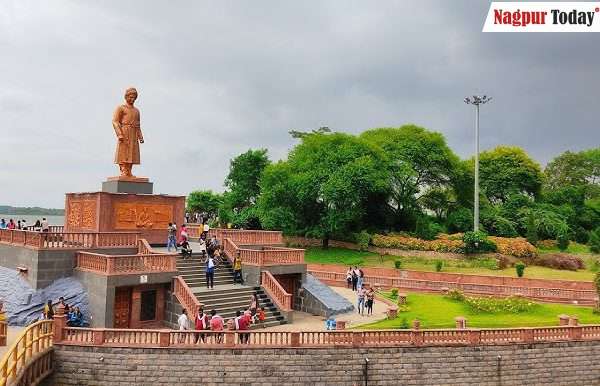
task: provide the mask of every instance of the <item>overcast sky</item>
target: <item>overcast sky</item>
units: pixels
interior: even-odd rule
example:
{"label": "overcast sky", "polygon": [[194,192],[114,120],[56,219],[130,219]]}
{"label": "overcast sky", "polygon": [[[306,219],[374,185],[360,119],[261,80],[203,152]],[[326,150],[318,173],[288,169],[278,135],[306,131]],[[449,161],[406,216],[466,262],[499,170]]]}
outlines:
{"label": "overcast sky", "polygon": [[154,180],[156,193],[184,194],[195,189],[220,190],[232,157],[251,148],[267,147],[272,160],[281,158],[296,144],[287,131],[327,126],[335,130],[357,133],[370,128],[414,123],[443,133],[456,153],[465,158],[473,154],[473,110],[461,100],[472,93],[486,93],[495,99],[482,109],[481,148],[505,144],[522,146],[542,164],[564,151],[599,146],[599,33],[559,34],[485,34],[481,31],[489,5],[487,1],[110,1],[13,1],[0,2],[0,205],[62,207],[65,192],[98,191],[106,177],[119,173],[112,163],[116,139],[110,122],[114,108],[123,101],[124,88],[135,85],[140,93],[138,101],[146,143],[141,146],[142,165],[134,168],[134,173]]}

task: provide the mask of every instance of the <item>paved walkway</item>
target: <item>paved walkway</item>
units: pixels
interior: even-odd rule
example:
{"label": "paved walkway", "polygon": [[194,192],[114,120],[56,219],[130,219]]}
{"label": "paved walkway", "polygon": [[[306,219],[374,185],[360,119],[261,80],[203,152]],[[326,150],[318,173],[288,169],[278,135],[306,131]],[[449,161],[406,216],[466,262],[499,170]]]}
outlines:
{"label": "paved walkway", "polygon": [[[295,311],[293,315],[293,323],[266,328],[269,331],[314,331],[325,330],[325,318],[321,316],[315,316],[311,314],[303,312]],[[388,308],[386,304],[380,301],[374,300],[373,314],[367,317],[365,309],[365,315],[359,315],[356,310],[347,313],[334,316],[335,320],[342,320],[347,322],[346,327],[356,327],[360,325],[377,321],[386,318],[386,313]],[[357,298],[356,293],[349,289],[338,287],[330,287],[336,292],[343,296],[353,303],[356,309]]]}
{"label": "paved walkway", "polygon": [[24,328],[25,327],[20,327],[8,326],[7,342],[7,346],[0,346],[0,360],[2,359],[5,354],[14,342],[15,340],[20,334]]}

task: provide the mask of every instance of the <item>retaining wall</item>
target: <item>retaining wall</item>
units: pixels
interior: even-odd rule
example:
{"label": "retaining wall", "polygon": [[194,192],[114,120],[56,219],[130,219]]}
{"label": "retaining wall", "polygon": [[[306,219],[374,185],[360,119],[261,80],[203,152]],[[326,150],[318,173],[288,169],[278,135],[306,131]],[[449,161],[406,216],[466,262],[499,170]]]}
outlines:
{"label": "retaining wall", "polygon": [[[54,345],[55,372],[43,385],[227,385],[363,385],[367,375],[369,385],[560,385],[600,385],[600,362],[594,359],[600,355],[600,342],[575,342],[463,347],[350,348],[346,347],[286,349],[185,349],[85,347]],[[365,371],[365,358],[369,358],[368,375]]]}

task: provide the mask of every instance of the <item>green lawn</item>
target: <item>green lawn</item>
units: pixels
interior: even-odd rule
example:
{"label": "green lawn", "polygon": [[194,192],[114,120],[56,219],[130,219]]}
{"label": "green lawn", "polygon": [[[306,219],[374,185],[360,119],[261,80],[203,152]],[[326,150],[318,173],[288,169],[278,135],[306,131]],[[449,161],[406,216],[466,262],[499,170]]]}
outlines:
{"label": "green lawn", "polygon": [[407,299],[409,310],[405,312],[398,312],[398,318],[391,320],[385,320],[360,326],[359,328],[372,329],[388,329],[401,328],[404,323],[411,324],[413,319],[419,319],[423,328],[455,328],[454,317],[459,316],[466,317],[468,327],[492,328],[558,325],[558,314],[577,315],[581,324],[595,324],[600,323],[600,315],[592,314],[592,308],[570,305],[537,303],[531,311],[523,313],[478,313],[462,302],[449,299],[441,295],[417,293],[408,293]]}
{"label": "green lawn", "polygon": [[[339,248],[330,248],[326,250],[319,247],[307,248],[305,259],[307,263],[336,264],[351,266],[357,265],[369,267],[381,267],[394,268],[394,261],[401,260],[403,269],[422,271],[435,271],[435,262],[439,259],[408,256],[401,257],[388,255],[382,259],[380,255],[369,252],[362,252]],[[490,269],[493,265],[490,259],[485,257],[472,259],[444,259],[443,272],[516,277],[515,269],[511,267],[502,270]],[[586,269],[575,271],[559,270],[537,266],[527,266],[524,277],[535,278],[592,281],[596,272],[594,268],[593,261],[600,256],[588,254],[580,254],[586,263]]]}
{"label": "green lawn", "polygon": [[[565,253],[576,254],[582,255],[583,254],[591,254],[589,246],[575,242],[571,241]],[[548,248],[539,247],[538,250],[542,253],[557,253],[561,252],[558,247]]]}

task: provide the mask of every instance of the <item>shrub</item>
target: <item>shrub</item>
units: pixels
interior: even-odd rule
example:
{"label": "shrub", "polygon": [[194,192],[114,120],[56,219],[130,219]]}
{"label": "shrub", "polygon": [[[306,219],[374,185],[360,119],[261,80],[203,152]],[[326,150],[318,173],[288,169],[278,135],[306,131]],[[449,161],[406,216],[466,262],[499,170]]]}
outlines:
{"label": "shrub", "polygon": [[403,317],[400,325],[400,329],[409,329],[410,327],[410,326],[406,317]]}
{"label": "shrub", "polygon": [[441,232],[441,226],[431,221],[426,217],[422,216],[417,219],[415,231],[415,235],[419,238],[425,240],[434,240],[437,234]]}
{"label": "shrub", "polygon": [[542,240],[538,241],[537,246],[542,249],[553,249],[557,246],[555,240],[547,239],[546,240]]}
{"label": "shrub", "polygon": [[461,207],[448,214],[447,220],[448,232],[465,232],[471,229],[473,224],[473,216],[471,210],[467,208]]}
{"label": "shrub", "polygon": [[522,262],[517,262],[515,265],[516,272],[518,277],[523,277],[526,265]]}
{"label": "shrub", "polygon": [[445,263],[441,260],[436,260],[435,265],[436,272],[441,272],[444,264]]}
{"label": "shrub", "polygon": [[594,253],[600,253],[600,227],[597,227],[594,231],[590,232],[589,240],[589,244],[590,250]]}
{"label": "shrub", "polygon": [[537,256],[537,249],[524,238],[506,238],[490,236],[489,239],[496,244],[497,250],[499,253],[516,257],[521,258],[533,258]]}
{"label": "shrub", "polygon": [[398,298],[398,290],[397,288],[393,288],[391,291],[391,297],[394,299]]}
{"label": "shrub", "polygon": [[469,305],[473,310],[481,312],[492,313],[508,312],[511,313],[518,313],[530,311],[536,304],[520,296],[511,296],[507,298],[477,297],[465,297],[465,303]]}
{"label": "shrub", "polygon": [[361,251],[367,251],[371,240],[371,235],[367,232],[363,230],[359,233],[355,235],[355,240],[359,247],[360,252]]}
{"label": "shrub", "polygon": [[440,235],[437,239],[429,241],[407,236],[402,234],[384,235],[375,234],[372,238],[372,244],[378,247],[385,248],[395,248],[405,250],[410,250],[433,251],[443,252],[462,253],[464,244],[463,244],[462,240],[450,238],[445,235]]}
{"label": "shrub", "polygon": [[450,289],[446,295],[449,298],[453,300],[462,301],[464,301],[465,297],[464,293],[460,290],[455,288],[454,289]]}
{"label": "shrub", "polygon": [[488,238],[486,233],[482,231],[475,232],[466,232],[463,237],[463,241],[465,245],[465,253],[491,252],[495,252],[497,248],[495,243]]}
{"label": "shrub", "polygon": [[562,253],[552,253],[550,254],[542,255],[535,261],[537,266],[538,265],[556,269],[564,270],[568,270],[575,271],[579,269],[584,269],[585,267],[584,261],[579,257],[575,255],[568,254]]}
{"label": "shrub", "polygon": [[[600,272],[597,272],[594,279],[594,283],[596,290],[597,294],[600,298]],[[600,310],[599,305],[597,302],[595,309],[595,313],[600,313]]]}
{"label": "shrub", "polygon": [[397,269],[401,269],[402,265],[402,261],[398,260],[395,260],[394,263],[395,268]]}
{"label": "shrub", "polygon": [[561,232],[557,237],[557,245],[560,250],[563,251],[567,250],[568,247],[570,242],[568,236],[566,232]]}
{"label": "shrub", "polygon": [[597,272],[600,271],[600,260],[596,259],[593,262],[591,268],[590,266],[590,270],[593,272]]}
{"label": "shrub", "polygon": [[506,268],[511,264],[511,260],[505,255],[499,254],[494,258],[496,258],[497,264],[497,269],[501,270]]}
{"label": "shrub", "polygon": [[585,229],[580,226],[576,228],[574,236],[577,243],[584,244],[588,243],[589,239],[589,232]]}
{"label": "shrub", "polygon": [[532,213],[530,213],[527,219],[526,230],[526,238],[529,243],[533,245],[535,245],[538,243],[539,239],[536,228],[534,218]]}

